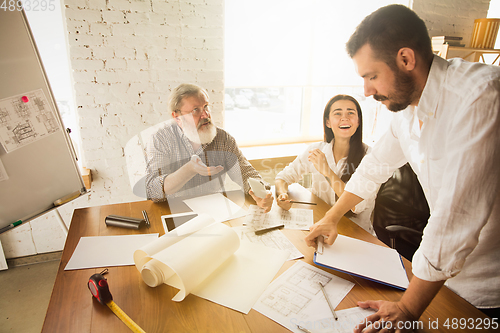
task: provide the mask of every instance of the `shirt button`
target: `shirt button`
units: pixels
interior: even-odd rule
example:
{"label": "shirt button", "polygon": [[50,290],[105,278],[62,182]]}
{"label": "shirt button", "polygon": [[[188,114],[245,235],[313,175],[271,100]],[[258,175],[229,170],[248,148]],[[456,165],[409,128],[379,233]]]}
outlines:
{"label": "shirt button", "polygon": [[430,112],[429,111],[428,116],[433,116],[433,114],[434,113]]}
{"label": "shirt button", "polygon": [[422,160],[419,162],[423,164],[423,163],[426,161],[422,159]]}

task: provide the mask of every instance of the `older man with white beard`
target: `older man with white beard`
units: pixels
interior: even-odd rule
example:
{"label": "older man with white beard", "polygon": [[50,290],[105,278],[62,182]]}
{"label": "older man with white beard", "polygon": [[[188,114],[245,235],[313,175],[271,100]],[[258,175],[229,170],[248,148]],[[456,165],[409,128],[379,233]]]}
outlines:
{"label": "older man with white beard", "polygon": [[[224,179],[223,175],[228,174],[231,179],[242,187],[245,193],[249,193],[254,199],[259,207],[264,208],[267,212],[271,209],[273,198],[269,190],[265,198],[256,197],[250,189],[248,182],[248,178],[262,179],[241,152],[235,140],[230,134],[214,125],[211,120],[208,92],[195,84],[181,84],[173,90],[169,98],[169,106],[173,119],[164,123],[162,127],[152,136],[147,148],[147,171],[146,186],[148,199],[158,202],[174,197],[197,196],[219,192],[224,189]],[[268,189],[269,185],[265,184]]]}

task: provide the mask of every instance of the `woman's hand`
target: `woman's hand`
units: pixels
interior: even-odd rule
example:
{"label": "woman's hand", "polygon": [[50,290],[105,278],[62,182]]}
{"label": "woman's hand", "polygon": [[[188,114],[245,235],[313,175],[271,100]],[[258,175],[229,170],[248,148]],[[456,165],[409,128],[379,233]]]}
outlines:
{"label": "woman's hand", "polygon": [[277,201],[278,206],[287,211],[291,208],[292,204],[290,201],[287,193],[282,193],[278,196]]}
{"label": "woman's hand", "polygon": [[318,172],[320,172],[323,176],[328,177],[331,172],[331,170],[329,166],[325,155],[322,151],[318,149],[315,149],[309,152],[308,161],[311,162]]}

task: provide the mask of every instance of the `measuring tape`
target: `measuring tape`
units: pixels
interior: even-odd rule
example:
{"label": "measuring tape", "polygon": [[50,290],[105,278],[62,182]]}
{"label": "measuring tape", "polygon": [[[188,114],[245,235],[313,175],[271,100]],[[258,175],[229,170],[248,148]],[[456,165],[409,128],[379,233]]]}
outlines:
{"label": "measuring tape", "polygon": [[119,319],[123,322],[134,332],[141,333],[146,333],[140,327],[117,306],[112,299],[112,296],[109,290],[109,286],[106,280],[103,275],[108,273],[108,269],[104,269],[101,273],[92,275],[88,282],[88,287],[93,296],[103,305],[107,305]]}

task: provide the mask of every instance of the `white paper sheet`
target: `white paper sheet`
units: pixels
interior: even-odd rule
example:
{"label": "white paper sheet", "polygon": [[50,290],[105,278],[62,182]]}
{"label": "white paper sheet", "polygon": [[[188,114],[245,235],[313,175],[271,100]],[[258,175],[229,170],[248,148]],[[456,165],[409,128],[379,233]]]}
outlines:
{"label": "white paper sheet", "polygon": [[171,233],[179,236],[188,235],[193,233],[217,222],[210,216],[206,214],[201,214],[188,221],[189,223],[182,224],[174,229]]}
{"label": "white paper sheet", "polygon": [[8,269],[8,267],[5,256],[2,245],[1,240],[0,243],[0,270]]}
{"label": "white paper sheet", "polygon": [[117,236],[109,236],[81,237],[77,246],[66,266],[64,270],[70,270],[100,267],[119,266],[134,265],[133,255],[136,250],[157,239],[159,234],[154,234],[127,235]]}
{"label": "white paper sheet", "polygon": [[161,237],[156,241],[136,251],[134,258],[137,267],[146,283],[152,287],[164,283],[179,289],[173,300],[181,301],[190,293],[244,313],[248,313],[254,303],[274,277],[288,257],[288,252],[277,250],[240,240],[236,232],[226,225],[219,223],[215,223],[189,235],[177,236],[172,232]]}
{"label": "white paper sheet", "polygon": [[296,322],[296,324],[315,333],[352,333],[355,327],[367,317],[376,311],[372,309],[364,309],[357,307],[347,309],[338,311],[336,311],[339,320],[336,320],[331,316],[327,318]]}
{"label": "white paper sheet", "polygon": [[240,227],[232,227],[239,235],[240,239],[249,241],[256,244],[260,244],[268,247],[282,250],[287,251],[290,253],[288,260],[292,260],[297,259],[305,257],[288,239],[280,230],[275,230],[267,232],[261,235],[255,235],[255,229],[249,226],[242,226]]}
{"label": "white paper sheet", "polygon": [[184,203],[192,209],[195,213],[202,214],[206,214],[214,218],[215,222],[222,222],[236,218],[244,216],[247,214],[246,210],[236,204],[232,201],[225,197],[219,193],[208,195],[185,200],[184,199]]}
{"label": "white paper sheet", "polygon": [[256,229],[262,229],[277,225],[284,224],[286,229],[308,230],[314,224],[313,215],[313,210],[307,209],[292,208],[288,211],[285,210],[274,204],[270,212],[265,213],[265,210],[255,205],[250,205],[245,219],[244,224],[252,226]]}
{"label": "white paper sheet", "polygon": [[352,288],[355,284],[301,261],[299,261],[272,282],[259,299],[253,308],[257,311],[290,330],[295,332],[304,333],[295,326],[300,323],[323,321],[333,317],[331,311],[319,285],[320,281],[324,286],[325,290],[329,297],[333,307],[336,307]]}
{"label": "white paper sheet", "polygon": [[401,288],[406,289],[409,283],[401,258],[396,250],[341,235],[339,235],[332,246],[324,244],[323,254],[315,254],[315,263],[356,275]]}

